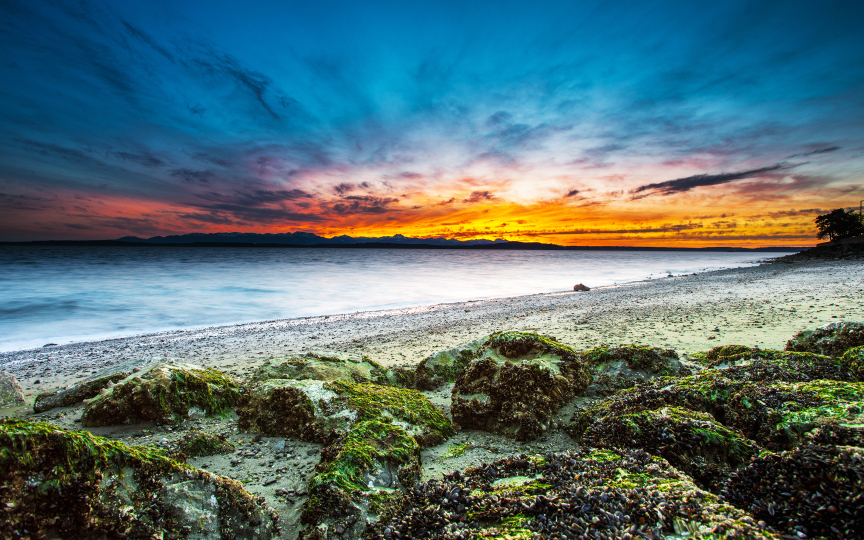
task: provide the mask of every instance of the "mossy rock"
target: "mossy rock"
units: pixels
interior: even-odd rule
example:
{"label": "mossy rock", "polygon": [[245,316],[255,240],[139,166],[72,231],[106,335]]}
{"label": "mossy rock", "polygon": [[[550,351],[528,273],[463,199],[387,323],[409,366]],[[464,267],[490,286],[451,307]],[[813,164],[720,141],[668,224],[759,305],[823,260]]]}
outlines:
{"label": "mossy rock", "polygon": [[400,426],[417,439],[421,446],[436,444],[452,433],[452,426],[446,416],[418,391],[368,383],[351,383],[340,381],[325,382],[309,380],[301,381],[282,379],[273,379],[254,387],[242,399],[237,409],[240,429],[275,436],[287,436],[309,441],[327,443],[332,437],[347,433],[355,423],[365,420],[380,420],[390,422]]}
{"label": "mossy rock", "polygon": [[723,357],[709,367],[713,369],[722,369],[725,377],[735,380],[758,382],[780,381],[785,382],[808,382],[822,379],[852,382],[859,381],[858,375],[843,362],[835,358],[813,353],[753,349],[748,353]]}
{"label": "mossy rock", "polygon": [[331,538],[334,532],[339,538],[350,539],[360,538],[380,520],[392,517],[407,501],[407,492],[419,478],[420,464],[420,448],[414,438],[398,426],[376,420],[358,422],[346,435],[324,449],[316,474],[309,481],[309,498],[304,506],[301,522],[309,527],[300,538]]}
{"label": "mossy rock", "polygon": [[671,349],[664,349],[632,344],[625,344],[617,347],[602,346],[579,353],[580,357],[592,372],[592,381],[588,389],[588,395],[610,395],[624,388],[629,388],[660,376],[691,375],[690,370],[682,365],[676,352]]}
{"label": "mossy rock", "polygon": [[172,460],[162,451],[151,447],[130,446],[84,432],[65,431],[45,423],[33,423],[22,420],[2,420],[0,424],[0,501],[4,512],[0,524],[0,537],[5,538],[237,538],[272,538],[277,535],[276,514],[258,501],[258,497],[244,490],[240,483]]}
{"label": "mossy rock", "polygon": [[789,452],[764,454],[729,478],[721,487],[722,498],[727,502],[752,513],[755,519],[765,522],[787,538],[794,537],[817,538],[860,538],[864,514],[862,478],[864,478],[864,449],[855,447],[808,445]]}
{"label": "mossy rock", "polygon": [[444,384],[454,382],[467,364],[474,359],[476,351],[483,345],[484,340],[477,340],[463,346],[438,352],[421,361],[415,369],[415,380],[416,388],[429,391],[437,389]]}
{"label": "mossy rock", "polygon": [[580,444],[588,446],[611,448],[638,448],[667,459],[670,463],[694,479],[703,490],[716,491],[720,481],[763,449],[745,437],[742,433],[719,424],[708,414],[675,407],[665,407],[626,414],[612,414],[597,419],[581,437]]}
{"label": "mossy rock", "polygon": [[846,351],[841,359],[841,364],[852,373],[856,380],[860,381],[864,381],[864,346],[858,346]]}
{"label": "mossy rock", "polygon": [[86,380],[78,384],[71,385],[63,389],[48,393],[43,393],[37,396],[34,405],[34,413],[40,413],[58,407],[67,407],[79,404],[86,399],[90,399],[98,395],[101,391],[109,386],[122,380],[129,376],[129,372],[120,372],[107,375],[101,376],[91,380]]}
{"label": "mossy rock", "polygon": [[573,349],[551,338],[532,333],[502,332],[491,336],[476,353],[476,357],[461,372],[452,391],[451,412],[454,421],[464,428],[479,429],[524,440],[534,439],[548,429],[551,419],[560,407],[577,394],[584,391],[590,379],[590,372]]}
{"label": "mossy rock", "polygon": [[86,403],[82,417],[83,426],[101,426],[138,423],[148,421],[160,424],[170,424],[180,422],[196,410],[210,416],[227,414],[240,398],[240,388],[230,377],[215,369],[187,364],[172,364],[162,363],[154,366],[145,372],[128,377],[110,389]]}
{"label": "mossy rock", "polygon": [[416,486],[411,490],[409,503],[389,520],[377,523],[374,538],[480,538],[529,540],[533,538],[646,538],[694,537],[699,538],[775,538],[771,532],[762,528],[742,510],[720,502],[716,496],[700,489],[686,476],[663,459],[640,450],[621,452],[586,448],[573,452],[548,454],[540,458],[524,454],[468,468]]}
{"label": "mossy rock", "polygon": [[367,357],[342,357],[312,353],[307,353],[301,356],[292,356],[280,362],[273,362],[267,361],[253,372],[247,380],[247,384],[251,386],[270,379],[284,379],[329,381],[338,380],[346,382],[373,382],[379,384],[390,384],[391,382],[386,369],[376,362]]}
{"label": "mossy rock", "polygon": [[235,446],[229,442],[225,436],[213,434],[198,430],[189,430],[183,437],[178,446],[178,450],[184,455],[189,458],[206,456],[234,452]]}
{"label": "mossy rock", "polygon": [[838,322],[828,324],[815,329],[798,332],[794,337],[786,343],[785,351],[811,352],[840,358],[847,350],[864,344],[864,322]]}

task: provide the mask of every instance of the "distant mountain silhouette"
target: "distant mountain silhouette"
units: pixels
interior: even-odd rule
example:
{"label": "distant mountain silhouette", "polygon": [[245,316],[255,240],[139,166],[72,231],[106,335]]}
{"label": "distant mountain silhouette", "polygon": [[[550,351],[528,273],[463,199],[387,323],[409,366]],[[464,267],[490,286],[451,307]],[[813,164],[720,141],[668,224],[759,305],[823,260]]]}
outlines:
{"label": "distant mountain silhouette", "polygon": [[473,246],[508,242],[500,238],[494,241],[484,239],[463,241],[439,237],[435,238],[411,238],[400,234],[384,237],[354,237],[343,235],[331,238],[322,237],[312,233],[303,232],[283,233],[248,233],[233,232],[229,233],[193,233],[181,235],[159,236],[146,239],[130,236],[117,239],[122,242],[157,244],[225,243],[232,243],[306,245],[348,245],[374,243],[379,244],[416,244],[440,246]]}

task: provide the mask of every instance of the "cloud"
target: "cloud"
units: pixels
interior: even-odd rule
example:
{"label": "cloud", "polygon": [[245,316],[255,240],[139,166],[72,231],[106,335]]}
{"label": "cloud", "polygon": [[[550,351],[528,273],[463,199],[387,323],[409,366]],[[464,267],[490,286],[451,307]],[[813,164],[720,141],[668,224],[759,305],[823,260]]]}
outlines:
{"label": "cloud", "polygon": [[787,157],[787,158],[798,157],[804,157],[809,156],[829,153],[834,152],[843,148],[835,145],[835,146],[826,147],[803,153],[794,154]]}
{"label": "cloud", "polygon": [[338,195],[343,196],[345,193],[349,192],[355,188],[354,184],[348,183],[341,183],[333,187],[333,189]]}
{"label": "cloud", "polygon": [[496,199],[493,193],[489,191],[472,191],[468,198],[464,199],[463,202],[470,203],[476,203],[484,201],[490,201]]}
{"label": "cloud", "polygon": [[[641,186],[631,191],[635,198],[640,198],[655,194],[666,195],[689,191],[698,187],[724,184],[733,181],[761,176],[773,172],[792,168],[797,165],[776,164],[772,166],[732,173],[722,173],[714,175],[702,174],[658,183],[654,183]],[[645,194],[639,196],[640,192]]]}
{"label": "cloud", "polygon": [[171,176],[179,178],[188,183],[209,184],[215,176],[213,172],[208,170],[199,171],[186,168],[182,168],[171,171]]}
{"label": "cloud", "polygon": [[118,157],[125,161],[130,161],[149,168],[159,167],[165,164],[164,161],[148,153],[142,153],[138,154],[129,152],[117,152]]}
{"label": "cloud", "polygon": [[228,160],[220,158],[213,157],[205,153],[196,153],[193,157],[199,160],[211,163],[218,166],[225,168],[230,168],[231,164]]}
{"label": "cloud", "polygon": [[457,201],[455,197],[451,197],[450,199],[442,201],[441,201],[435,204],[438,206],[447,206],[452,204]]}
{"label": "cloud", "polygon": [[384,198],[369,196],[350,196],[343,198],[349,203],[339,203],[335,204],[331,207],[332,211],[340,215],[359,214],[382,214],[391,210],[388,206],[393,203],[398,202],[398,198]]}
{"label": "cloud", "polygon": [[571,189],[565,196],[564,194],[564,198],[568,198],[573,197],[579,194],[581,192],[577,189]]}

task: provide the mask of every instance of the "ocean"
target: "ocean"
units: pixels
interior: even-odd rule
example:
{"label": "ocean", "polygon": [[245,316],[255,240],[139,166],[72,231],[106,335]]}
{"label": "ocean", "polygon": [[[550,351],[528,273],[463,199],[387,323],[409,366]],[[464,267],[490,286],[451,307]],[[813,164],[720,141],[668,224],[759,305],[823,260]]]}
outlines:
{"label": "ocean", "polygon": [[56,247],[0,246],[0,352],[39,347],[48,343],[61,344],[146,333],[307,316],[315,316],[572,290],[576,282],[594,287],[696,272],[752,265],[783,254],[763,252],[590,251],[518,251],[321,248],[288,249],[270,248],[140,247]]}

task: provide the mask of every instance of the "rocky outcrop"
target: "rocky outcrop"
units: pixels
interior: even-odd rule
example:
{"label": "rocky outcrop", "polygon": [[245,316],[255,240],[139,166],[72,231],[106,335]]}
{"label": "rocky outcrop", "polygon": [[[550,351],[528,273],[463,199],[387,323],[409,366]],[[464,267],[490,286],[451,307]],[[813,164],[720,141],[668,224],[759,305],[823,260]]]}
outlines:
{"label": "rocky outcrop", "polygon": [[387,520],[407,504],[407,493],[419,477],[420,465],[420,449],[414,438],[401,428],[392,424],[374,420],[357,423],[352,430],[324,449],[316,474],[309,481],[309,498],[304,507],[301,521],[307,527],[300,537],[307,540],[358,539],[382,520]]}
{"label": "rocky outcrop", "polygon": [[841,364],[852,373],[856,380],[864,381],[864,346],[859,346],[846,351],[841,359]]}
{"label": "rocky outcrop", "polygon": [[24,395],[20,385],[13,375],[4,371],[0,371],[0,408],[9,408],[25,405]]}
{"label": "rocky outcrop", "polygon": [[84,381],[53,392],[40,394],[36,399],[34,405],[34,413],[40,413],[58,407],[66,407],[79,404],[83,401],[95,397],[104,389],[128,377],[129,372],[119,372]]}
{"label": "rocky outcrop", "polygon": [[590,395],[606,396],[625,388],[629,388],[660,376],[690,375],[690,370],[683,366],[674,350],[630,344],[616,347],[603,346],[579,353],[579,357],[592,370],[592,380],[586,393]]}
{"label": "rocky outcrop", "polygon": [[188,458],[199,457],[232,452],[235,450],[235,446],[229,442],[225,436],[212,434],[199,430],[191,430],[186,433],[178,446],[178,451]]}
{"label": "rocky outcrop", "polygon": [[351,383],[360,382],[373,382],[377,384],[389,384],[396,379],[395,375],[367,357],[341,357],[309,353],[300,356],[293,356],[280,362],[273,362],[267,361],[251,374],[247,382],[250,386],[271,379],[315,380],[322,381],[330,381],[337,380]]}
{"label": "rocky outcrop", "polygon": [[0,521],[0,537],[108,538],[268,539],[277,536],[276,514],[260,503],[257,497],[244,490],[239,482],[196,469],[170,459],[160,450],[148,447],[133,447],[84,432],[69,432],[44,423],[33,423],[22,420],[0,420],[0,501],[3,517]]}
{"label": "rocky outcrop", "polygon": [[446,416],[418,391],[368,383],[351,383],[340,381],[328,381],[271,379],[253,388],[243,397],[237,409],[240,429],[275,436],[287,436],[309,441],[326,443],[336,436],[345,434],[358,422],[366,420],[382,420],[403,428],[423,446],[438,443],[452,432],[452,427]]}
{"label": "rocky outcrop", "polygon": [[840,357],[848,350],[854,347],[864,345],[864,323],[858,322],[839,322],[825,325],[814,330],[807,330],[799,332],[786,343],[785,351],[811,352],[831,356]]}
{"label": "rocky outcrop", "polygon": [[477,340],[463,346],[439,352],[424,359],[415,369],[415,387],[420,390],[436,390],[445,383],[454,383],[465,367],[474,357],[476,352],[483,344],[485,340]]}
{"label": "rocky outcrop", "polygon": [[240,399],[240,389],[234,381],[223,373],[214,369],[186,364],[171,364],[163,363],[155,365],[143,373],[135,374],[119,382],[109,390],[92,399],[85,405],[82,420],[84,426],[99,426],[137,423],[151,421],[160,424],[170,424],[179,422],[193,414],[218,415],[227,413]]}
{"label": "rocky outcrop", "polygon": [[551,338],[529,333],[503,332],[491,336],[475,354],[475,358],[463,369],[454,386],[451,399],[451,411],[454,421],[464,428],[480,429],[525,440],[533,439],[549,428],[552,417],[562,405],[578,393],[584,392],[590,379],[589,371],[575,351]]}

